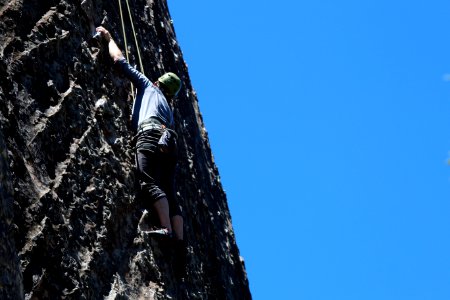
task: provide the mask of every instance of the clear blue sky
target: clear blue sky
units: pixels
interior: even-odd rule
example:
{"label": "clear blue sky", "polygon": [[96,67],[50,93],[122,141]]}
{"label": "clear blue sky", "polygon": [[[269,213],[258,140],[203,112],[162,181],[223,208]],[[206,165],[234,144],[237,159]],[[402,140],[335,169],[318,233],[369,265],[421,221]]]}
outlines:
{"label": "clear blue sky", "polygon": [[189,67],[192,83],[198,94],[200,106],[231,210],[233,224],[241,254],[244,258],[254,299],[359,300],[450,300],[450,167],[447,163],[450,149],[450,1],[406,1],[264,0],[194,1],[168,0],[178,39]]}

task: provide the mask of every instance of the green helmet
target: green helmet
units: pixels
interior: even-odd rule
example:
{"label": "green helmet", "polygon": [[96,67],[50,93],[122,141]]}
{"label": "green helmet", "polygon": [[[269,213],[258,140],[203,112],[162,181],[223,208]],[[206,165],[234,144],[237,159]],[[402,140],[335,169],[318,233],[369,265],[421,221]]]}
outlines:
{"label": "green helmet", "polygon": [[165,92],[166,92],[168,96],[176,96],[180,90],[181,88],[181,81],[179,77],[175,74],[171,72],[168,72],[158,78],[158,82],[163,85],[163,88]]}

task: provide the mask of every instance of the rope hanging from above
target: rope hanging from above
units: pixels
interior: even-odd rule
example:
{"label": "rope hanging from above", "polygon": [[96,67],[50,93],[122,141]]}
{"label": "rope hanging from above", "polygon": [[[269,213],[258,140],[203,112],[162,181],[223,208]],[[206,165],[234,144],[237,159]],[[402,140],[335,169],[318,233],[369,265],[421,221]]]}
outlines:
{"label": "rope hanging from above", "polygon": [[[133,35],[137,52],[140,68],[140,72],[144,75],[145,75],[141,57],[140,53],[140,49],[138,43],[131,11],[128,0],[125,0],[131,25]],[[121,0],[118,0],[119,9],[122,28],[123,37],[125,46],[125,53],[127,61],[129,62],[128,47],[126,35],[125,26],[123,15]],[[133,100],[135,96],[133,84],[131,82],[131,88]]]}

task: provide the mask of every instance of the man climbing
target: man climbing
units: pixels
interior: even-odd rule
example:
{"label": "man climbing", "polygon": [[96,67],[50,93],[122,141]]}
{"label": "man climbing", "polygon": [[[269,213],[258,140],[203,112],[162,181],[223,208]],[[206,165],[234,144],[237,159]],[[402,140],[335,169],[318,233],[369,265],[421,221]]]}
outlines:
{"label": "man climbing", "polygon": [[161,228],[149,231],[149,233],[167,236],[172,236],[178,241],[183,241],[183,221],[180,208],[175,199],[174,182],[174,174],[176,162],[176,134],[173,130],[174,126],[173,113],[171,107],[172,101],[181,88],[181,81],[177,75],[169,72],[160,77],[154,84],[144,75],[129,64],[107,30],[100,26],[95,29],[108,43],[109,54],[118,68],[134,85],[138,90],[133,104],[132,115],[132,126],[136,133],[136,162],[137,174],[144,200],[157,214],[160,222]]}

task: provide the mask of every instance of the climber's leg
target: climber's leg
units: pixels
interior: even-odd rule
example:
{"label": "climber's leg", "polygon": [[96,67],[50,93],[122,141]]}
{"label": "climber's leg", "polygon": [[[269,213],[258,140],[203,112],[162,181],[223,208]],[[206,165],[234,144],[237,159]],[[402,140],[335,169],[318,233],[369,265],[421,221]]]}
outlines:
{"label": "climber's leg", "polygon": [[173,232],[172,231],[172,228],[169,216],[169,205],[166,197],[164,197],[159,199],[153,203],[153,207],[155,210],[159,218],[161,226],[167,228],[169,233]]}
{"label": "climber's leg", "polygon": [[175,239],[179,240],[183,240],[183,219],[181,215],[176,215],[171,218],[172,222],[174,237]]}
{"label": "climber's leg", "polygon": [[[144,207],[150,208],[155,211],[159,219],[161,227],[167,228],[168,233],[172,233],[172,227],[170,222],[169,207],[169,203],[166,194],[161,186],[161,174],[164,167],[160,158],[160,154],[157,147],[157,143],[160,135],[159,131],[148,130],[138,135],[137,141],[136,159],[137,173],[141,190],[141,196],[144,202]],[[162,230],[158,230],[154,233],[159,233],[164,234]]]}

